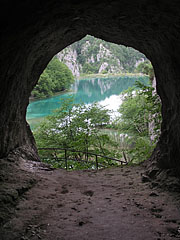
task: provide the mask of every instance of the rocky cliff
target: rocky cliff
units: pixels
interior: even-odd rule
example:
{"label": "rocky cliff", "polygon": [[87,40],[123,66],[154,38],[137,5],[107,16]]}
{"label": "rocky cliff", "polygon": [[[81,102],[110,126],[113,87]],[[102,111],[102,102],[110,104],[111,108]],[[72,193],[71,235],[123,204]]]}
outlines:
{"label": "rocky cliff", "polygon": [[80,76],[80,74],[101,73],[115,73],[130,72],[134,72],[135,68],[138,64],[147,58],[141,53],[132,48],[119,45],[101,40],[88,35],[80,41],[76,42],[57,54],[59,60],[65,63],[71,70],[74,76]]}

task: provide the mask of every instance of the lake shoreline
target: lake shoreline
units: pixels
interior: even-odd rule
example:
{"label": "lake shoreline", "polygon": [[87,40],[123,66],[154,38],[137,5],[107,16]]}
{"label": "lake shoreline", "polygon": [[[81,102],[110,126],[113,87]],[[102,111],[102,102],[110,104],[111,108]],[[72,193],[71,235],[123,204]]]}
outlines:
{"label": "lake shoreline", "polygon": [[27,110],[26,118],[31,126],[36,125],[36,121],[39,122],[46,116],[51,115],[54,111],[54,110],[59,108],[62,99],[65,99],[72,95],[74,96],[74,103],[79,104],[83,102],[86,104],[90,104],[94,102],[98,102],[103,106],[115,113],[115,115],[118,108],[122,101],[120,97],[120,93],[131,87],[135,84],[136,80],[140,80],[142,82],[147,82],[147,77],[135,74],[112,76],[108,78],[106,74],[106,78],[104,73],[103,78],[97,77],[93,78],[91,74],[91,78],[82,78],[85,80],[76,80],[74,85],[72,87],[71,91],[64,91],[56,94],[50,97],[41,99],[33,99],[30,103]]}
{"label": "lake shoreline", "polygon": [[140,77],[147,76],[147,75],[140,73],[114,73],[116,74],[110,73],[106,74],[102,74],[98,73],[100,74],[85,74],[81,75],[78,77],[75,78],[78,80],[83,80],[95,78],[106,78],[121,77],[129,76],[134,77]]}
{"label": "lake shoreline", "polygon": [[[147,75],[139,73],[120,73],[118,74],[89,74],[81,75],[78,77],[76,77],[75,81],[78,80],[78,81],[81,80],[87,80],[95,78],[101,78],[101,79],[117,77],[146,77]],[[67,93],[71,93],[72,92],[73,94],[73,90],[69,89],[69,90],[67,89],[56,93],[51,96],[47,97],[39,98],[30,97],[29,99],[29,103],[30,103],[51,98],[56,96],[60,96],[62,93],[62,95]]]}
{"label": "lake shoreline", "polygon": [[41,98],[37,98],[31,97],[29,99],[29,103],[31,103],[37,101],[48,99],[53,97],[58,96],[62,94],[65,94],[69,92],[73,92],[70,90],[62,90],[64,91],[57,92],[55,93],[51,96]]}

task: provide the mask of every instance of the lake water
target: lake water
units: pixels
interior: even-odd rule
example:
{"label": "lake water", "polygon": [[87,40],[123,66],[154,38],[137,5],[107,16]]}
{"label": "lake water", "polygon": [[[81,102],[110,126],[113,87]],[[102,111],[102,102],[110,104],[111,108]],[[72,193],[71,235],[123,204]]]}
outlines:
{"label": "lake water", "polygon": [[32,128],[39,123],[45,116],[52,114],[55,109],[59,108],[60,104],[60,98],[67,98],[73,94],[75,103],[83,103],[90,104],[94,102],[98,102],[107,108],[116,112],[116,111],[121,103],[120,94],[123,91],[134,85],[134,83],[138,80],[144,83],[148,83],[148,77],[140,76],[123,76],[119,77],[99,78],[76,80],[74,85],[72,87],[72,91],[70,92],[54,96],[50,98],[45,99],[32,102],[28,106],[26,118]]}

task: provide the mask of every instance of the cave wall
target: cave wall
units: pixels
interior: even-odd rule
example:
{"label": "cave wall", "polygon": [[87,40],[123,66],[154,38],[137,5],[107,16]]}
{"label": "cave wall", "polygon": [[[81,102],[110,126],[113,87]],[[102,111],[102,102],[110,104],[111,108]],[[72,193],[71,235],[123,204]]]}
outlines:
{"label": "cave wall", "polygon": [[58,52],[70,44],[82,38],[87,34],[115,43],[133,47],[145,54],[151,61],[154,67],[157,81],[157,89],[162,101],[162,113],[163,117],[162,132],[160,139],[152,157],[162,168],[173,168],[180,169],[180,88],[179,84],[180,74],[180,44],[179,40],[180,34],[180,3],[176,0],[169,1],[165,0],[125,0],[101,1],[88,0],[84,1],[70,0],[65,1],[55,0],[47,1],[49,0],[39,1],[35,0],[17,1],[7,0],[0,3],[1,50],[0,85],[0,110],[1,114],[0,121],[0,157],[7,156],[9,152],[18,148],[22,148],[24,152],[30,153],[32,158],[38,159],[34,140],[28,125],[25,119],[26,110],[29,100],[30,93],[43,70],[51,58]]}

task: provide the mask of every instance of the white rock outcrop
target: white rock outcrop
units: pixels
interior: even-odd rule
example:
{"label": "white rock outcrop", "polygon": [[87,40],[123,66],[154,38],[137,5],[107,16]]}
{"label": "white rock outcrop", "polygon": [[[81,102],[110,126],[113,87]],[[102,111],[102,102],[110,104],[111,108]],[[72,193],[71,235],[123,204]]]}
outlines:
{"label": "white rock outcrop", "polygon": [[81,66],[78,64],[77,59],[77,54],[76,50],[74,50],[71,46],[69,47],[63,51],[59,52],[57,55],[58,59],[67,65],[70,70],[71,70],[73,75],[77,77],[81,76],[80,75],[80,70]]}

